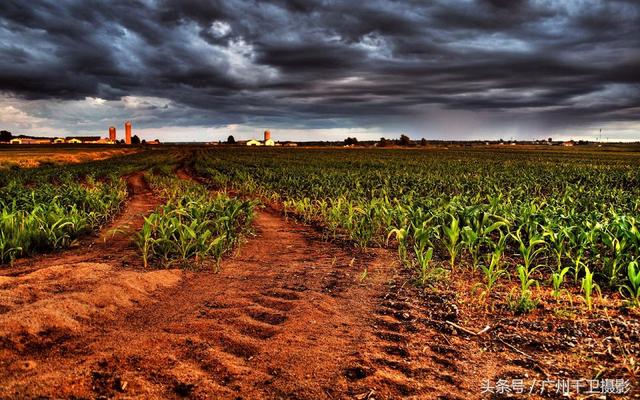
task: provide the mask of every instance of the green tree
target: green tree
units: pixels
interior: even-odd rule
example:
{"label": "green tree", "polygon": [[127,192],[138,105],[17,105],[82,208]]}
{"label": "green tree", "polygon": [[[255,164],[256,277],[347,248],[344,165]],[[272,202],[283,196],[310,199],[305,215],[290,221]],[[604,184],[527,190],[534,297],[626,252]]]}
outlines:
{"label": "green tree", "polygon": [[413,144],[410,138],[407,136],[403,134],[402,134],[399,139],[398,144],[401,146],[410,146]]}
{"label": "green tree", "polygon": [[12,133],[8,131],[4,130],[0,131],[0,142],[9,142],[13,137]]}

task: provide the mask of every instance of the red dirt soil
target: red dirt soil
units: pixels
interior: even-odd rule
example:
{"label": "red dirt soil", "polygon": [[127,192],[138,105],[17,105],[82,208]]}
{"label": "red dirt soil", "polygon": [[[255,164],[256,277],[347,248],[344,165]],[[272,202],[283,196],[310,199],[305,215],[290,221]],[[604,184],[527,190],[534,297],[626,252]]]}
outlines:
{"label": "red dirt soil", "polygon": [[388,250],[360,250],[321,241],[319,232],[287,219],[272,211],[257,211],[254,234],[221,264],[218,274],[211,271],[143,270],[127,237],[141,224],[141,215],[148,212],[158,203],[139,176],[128,179],[135,190],[128,207],[110,228],[128,226],[119,240],[95,241],[91,247],[21,262],[0,276],[0,398],[135,398],[254,399],[269,398],[322,399],[381,399],[396,398],[437,399],[480,399],[483,379],[519,377],[542,380],[546,371],[523,354],[457,333],[437,321],[457,320],[458,310],[446,295],[420,295]]}
{"label": "red dirt soil", "polygon": [[7,347],[23,350],[31,346],[45,345],[55,339],[56,335],[79,334],[87,329],[85,322],[92,318],[113,319],[119,308],[132,306],[145,299],[148,294],[160,287],[175,285],[180,280],[180,271],[155,271],[145,274],[117,268],[123,265],[137,264],[139,257],[131,244],[130,236],[142,226],[144,215],[150,212],[159,202],[150,191],[140,172],[127,178],[130,195],[128,203],[122,212],[94,238],[85,239],[74,249],[57,253],[19,260],[11,267],[0,272],[0,341]]}

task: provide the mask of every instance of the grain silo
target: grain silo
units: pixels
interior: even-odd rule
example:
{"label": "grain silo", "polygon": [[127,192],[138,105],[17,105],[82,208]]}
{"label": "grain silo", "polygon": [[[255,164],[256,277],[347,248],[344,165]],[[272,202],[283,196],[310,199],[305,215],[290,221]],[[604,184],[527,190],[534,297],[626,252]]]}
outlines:
{"label": "grain silo", "polygon": [[275,144],[275,143],[271,138],[271,134],[269,130],[265,130],[264,133],[264,138],[263,145],[266,146],[274,146]]}
{"label": "grain silo", "polygon": [[112,126],[112,127],[109,128],[109,141],[112,142],[116,142],[117,138],[116,133],[116,128]]}
{"label": "grain silo", "polygon": [[132,125],[130,121],[126,121],[125,124],[125,143],[128,145],[132,144],[132,139],[131,141],[132,136],[131,133]]}

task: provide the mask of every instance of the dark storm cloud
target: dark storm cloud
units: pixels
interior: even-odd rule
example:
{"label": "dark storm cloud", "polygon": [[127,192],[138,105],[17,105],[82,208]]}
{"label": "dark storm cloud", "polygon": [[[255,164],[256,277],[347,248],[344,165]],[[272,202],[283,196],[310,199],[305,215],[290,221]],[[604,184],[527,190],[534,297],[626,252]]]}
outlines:
{"label": "dark storm cloud", "polygon": [[573,121],[584,124],[613,121],[634,121],[640,117],[640,4],[633,1],[527,1],[523,0],[431,1],[222,1],[194,0],[152,1],[5,1],[0,6],[0,91],[27,99],[74,100],[92,96],[114,101],[124,96],[163,98],[172,103],[172,113],[161,107],[146,109],[149,122],[156,125],[254,123],[316,127],[337,126],[372,126],[382,121],[418,116],[423,112],[441,109],[527,115],[564,124]]}

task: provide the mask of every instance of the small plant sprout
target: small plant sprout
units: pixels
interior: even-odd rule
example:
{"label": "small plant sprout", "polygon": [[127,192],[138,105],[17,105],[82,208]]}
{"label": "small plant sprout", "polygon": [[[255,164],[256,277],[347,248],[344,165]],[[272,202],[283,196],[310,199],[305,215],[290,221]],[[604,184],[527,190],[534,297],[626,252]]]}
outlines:
{"label": "small plant sprout", "polygon": [[480,298],[486,301],[490,296],[496,284],[501,277],[507,275],[507,270],[501,267],[502,250],[497,249],[488,256],[488,266],[481,264],[480,267],[484,276],[484,284],[479,283],[475,286],[484,288],[480,294]]}
{"label": "small plant sprout", "polygon": [[362,272],[359,277],[359,281],[362,283],[367,279],[368,275],[368,270],[366,266]]}
{"label": "small plant sprout", "polygon": [[562,289],[562,284],[564,283],[565,275],[570,271],[571,267],[564,267],[562,269],[552,273],[551,277],[552,289],[552,294],[553,298],[557,301],[563,292],[567,292],[566,289]]}
{"label": "small plant sprout", "polygon": [[593,274],[587,265],[584,265],[585,276],[582,278],[581,289],[584,294],[583,299],[589,311],[591,311],[593,307],[593,301],[592,296],[594,291],[600,292],[599,285],[593,282]]}
{"label": "small plant sprout", "polygon": [[531,277],[539,266],[532,266],[535,259],[544,249],[545,242],[541,236],[532,235],[527,242],[522,238],[521,231],[521,227],[515,233],[510,235],[515,239],[519,249],[519,253],[522,259],[523,263],[517,266],[517,275],[520,281],[519,293],[516,300],[514,295],[515,287],[510,296],[512,297],[511,304],[512,310],[518,313],[524,313],[529,312],[537,306],[537,300],[533,298],[532,289],[533,286],[539,286],[538,282]]}
{"label": "small plant sprout", "polygon": [[430,265],[431,260],[433,255],[433,248],[429,248],[425,251],[418,249],[416,249],[416,259],[418,267],[418,281],[419,285],[424,287],[427,283],[429,279]]}
{"label": "small plant sprout", "polygon": [[535,271],[536,268],[528,269],[523,265],[519,265],[517,268],[517,273],[520,283],[519,292],[517,296],[513,293],[519,289],[514,287],[510,295],[511,299],[510,304],[512,311],[519,313],[528,313],[537,307],[538,303],[537,299],[533,298],[532,289],[533,286],[539,287],[537,280],[531,278],[531,274]]}
{"label": "small plant sprout", "polygon": [[398,244],[398,256],[402,263],[406,263],[407,257],[407,246],[406,242],[408,234],[407,228],[393,228],[389,233],[387,237],[387,244],[391,237],[395,237]]}
{"label": "small plant sprout", "polygon": [[626,304],[630,307],[640,307],[640,271],[637,261],[633,261],[628,264],[627,270],[628,274],[628,284],[624,285],[620,288],[620,291],[625,298],[626,296]]}
{"label": "small plant sprout", "polygon": [[450,268],[453,270],[455,267],[455,261],[458,254],[460,250],[462,243],[460,242],[460,238],[461,232],[458,219],[452,215],[448,214],[451,220],[449,225],[443,225],[442,227],[444,235],[444,244],[449,254],[450,258]]}

